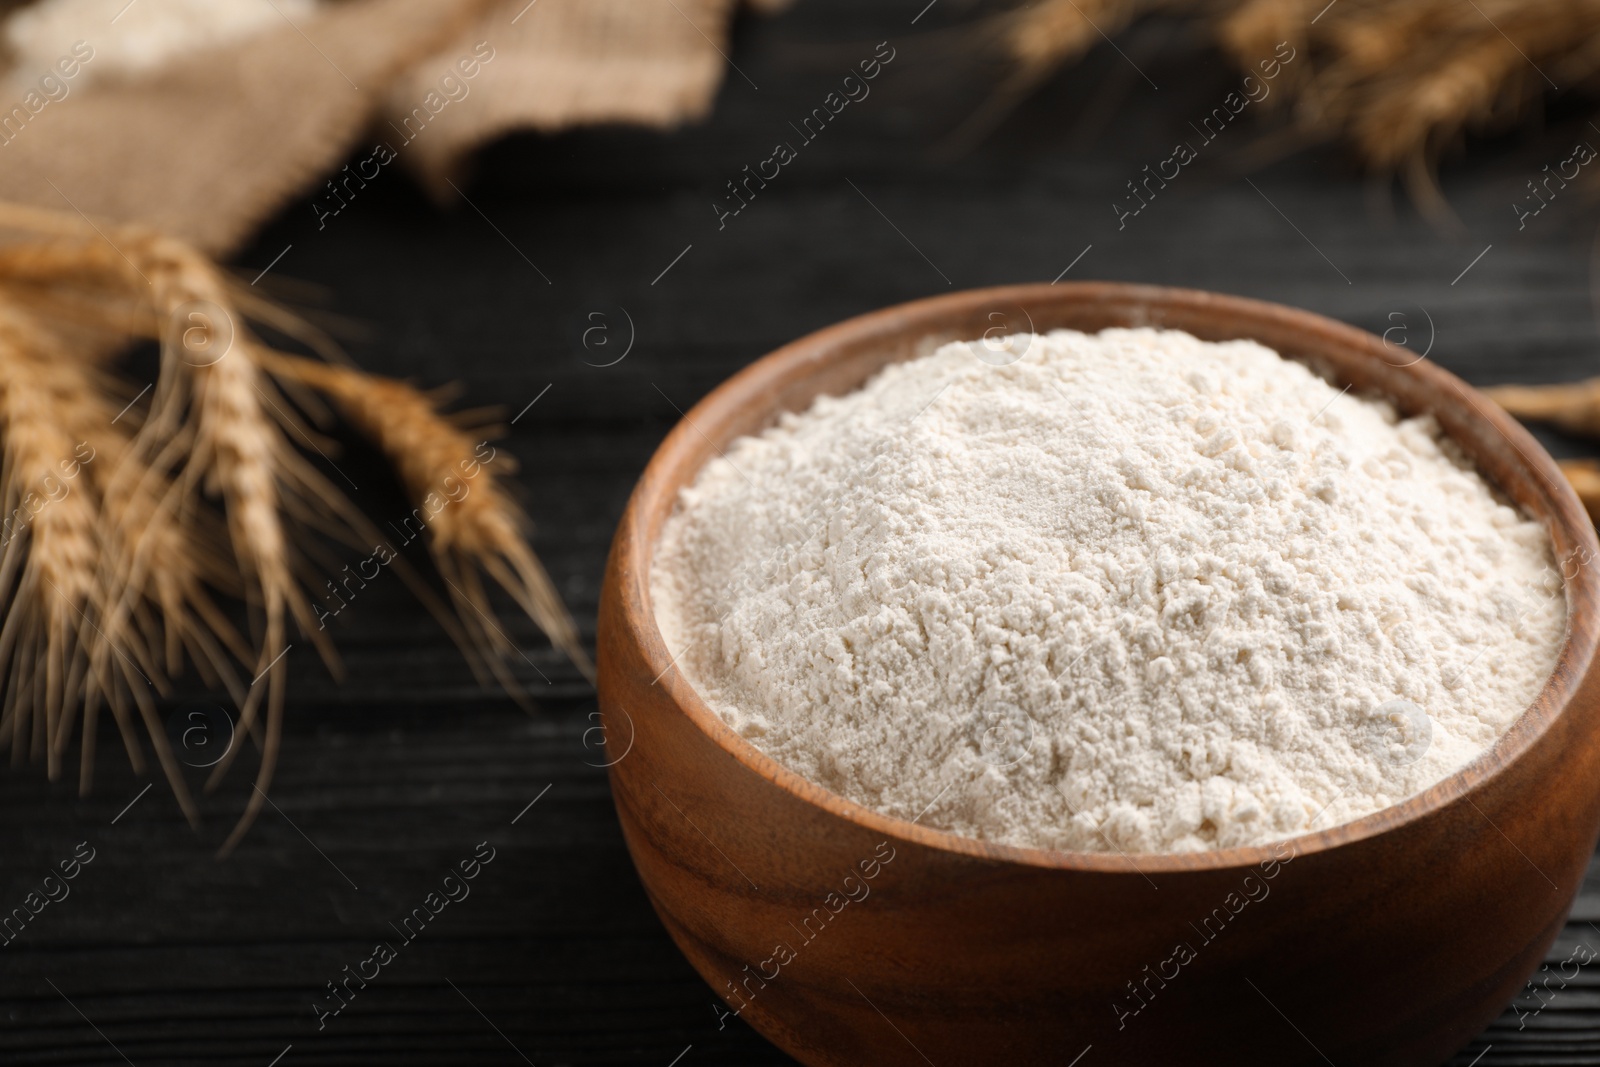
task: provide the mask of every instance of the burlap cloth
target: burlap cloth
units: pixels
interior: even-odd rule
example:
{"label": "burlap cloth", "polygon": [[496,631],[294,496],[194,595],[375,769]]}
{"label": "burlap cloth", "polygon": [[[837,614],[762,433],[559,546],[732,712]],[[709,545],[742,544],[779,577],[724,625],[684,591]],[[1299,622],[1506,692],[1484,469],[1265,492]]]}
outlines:
{"label": "burlap cloth", "polygon": [[[109,84],[95,83],[40,112],[21,134],[0,146],[0,198],[153,225],[226,256],[290,198],[314,192],[354,153],[383,143],[437,195],[475,147],[521,127],[549,131],[578,124],[627,123],[664,127],[704,116],[729,66],[723,54],[735,0],[339,0],[296,26],[287,21],[245,41],[169,64],[153,74]],[[783,0],[752,4],[774,10]]]}

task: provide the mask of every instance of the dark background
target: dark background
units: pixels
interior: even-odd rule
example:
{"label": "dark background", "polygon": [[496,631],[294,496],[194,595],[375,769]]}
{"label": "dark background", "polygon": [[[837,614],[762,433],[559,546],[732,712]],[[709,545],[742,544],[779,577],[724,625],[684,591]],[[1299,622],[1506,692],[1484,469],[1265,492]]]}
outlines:
{"label": "dark background", "polygon": [[[1090,245],[1065,279],[1114,279],[1206,288],[1284,302],[1381,331],[1476,384],[1600,374],[1590,270],[1598,213],[1575,184],[1519,232],[1512,207],[1541,168],[1600,138],[1580,101],[1557,102],[1543,126],[1473,142],[1445,161],[1443,188],[1465,224],[1454,236],[1423,223],[1406,199],[1330,145],[1246,170],[1247,152],[1276,121],[1256,104],[1121,231],[1111,204],[1238,83],[1232,68],[1182,23],[1147,23],[1047,83],[976,150],[952,162],[937,150],[1003,71],[978,61],[964,7],[942,4],[911,26],[925,0],[861,7],[841,0],[803,0],[787,16],[738,23],[727,80],[708,123],[668,135],[617,128],[511,140],[487,152],[458,184],[470,201],[435,205],[394,165],[320,230],[308,199],[290,206],[236,262],[247,279],[283,254],[260,284],[297,301],[314,297],[363,329],[347,345],[366,368],[431,385],[459,379],[465,405],[498,404],[519,418],[501,447],[520,458],[523,499],[538,525],[535,542],[590,642],[606,547],[635,477],[679,413],[737,368],[786,341],[847,316],[953,288],[1054,279]],[[249,792],[250,759],[242,760],[192,833],[160,780],[146,794],[105,726],[95,795],[84,801],[31,765],[0,774],[0,911],[8,911],[82,840],[97,851],[65,900],[48,906],[0,956],[0,1064],[284,1064],[779,1064],[791,1062],[738,1020],[718,1031],[711,992],[678,954],[652,912],[628,860],[608,795],[592,690],[525,622],[507,614],[538,713],[475,686],[459,655],[392,574],[352,599],[336,626],[347,678],[337,686],[304,643],[293,647],[288,733],[269,808],[231,860],[211,858]],[[1453,1064],[1600,1064],[1600,985],[1589,970],[1520,1000]],[[727,181],[758,160],[885,38],[897,51],[865,101],[851,105],[721,232],[711,205]],[[320,1032],[311,1006],[461,860],[487,840],[497,857],[391,966]],[[408,511],[382,466],[357,448],[333,457],[377,521]],[[1600,942],[1600,882],[1592,875],[1550,960]],[[1582,452],[1583,442],[1545,438],[1558,455]]]}

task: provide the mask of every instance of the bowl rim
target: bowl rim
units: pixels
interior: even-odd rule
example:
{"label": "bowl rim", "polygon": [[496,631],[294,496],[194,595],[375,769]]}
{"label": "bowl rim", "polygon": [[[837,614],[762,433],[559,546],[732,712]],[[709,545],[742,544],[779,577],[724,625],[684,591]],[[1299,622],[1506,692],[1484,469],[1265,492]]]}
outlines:
{"label": "bowl rim", "polygon": [[[702,457],[681,481],[668,475],[706,443],[719,454],[723,443],[704,436],[698,418],[735,400],[763,404],[768,426],[780,409],[767,387],[777,373],[825,367],[828,351],[843,352],[847,342],[908,333],[920,324],[931,337],[942,319],[990,307],[1024,307],[1029,302],[1090,303],[1097,299],[1149,308],[1212,308],[1231,313],[1241,324],[1240,339],[1254,339],[1247,326],[1269,322],[1377,355],[1385,343],[1371,333],[1312,312],[1256,299],[1192,289],[1115,282],[1083,281],[970,289],[902,303],[852,317],[784,344],[719,383],[680,418],[652,455],[631,494],[618,531],[619,565],[611,568],[618,581],[626,637],[677,710],[731,758],[798,799],[872,832],[941,852],[1034,868],[1136,874],[1227,870],[1267,864],[1321,852],[1397,830],[1462,801],[1485,788],[1534,745],[1567,711],[1595,660],[1600,628],[1572,625],[1575,614],[1600,603],[1600,573],[1587,563],[1600,557],[1595,530],[1576,495],[1542,446],[1497,404],[1427,358],[1395,370],[1422,379],[1425,390],[1459,396],[1476,409],[1476,416],[1513,446],[1523,466],[1543,484],[1532,496],[1545,502],[1543,512],[1535,515],[1551,538],[1567,606],[1566,628],[1553,671],[1539,692],[1489,749],[1425,790],[1350,822],[1261,844],[1195,852],[1066,851],[1001,844],[934,828],[869,808],[792,771],[739,735],[708,705],[677,666],[656,621],[649,583],[660,526],[651,537],[650,517],[665,495],[667,516],[675,506],[679,489],[693,480],[710,457]],[[1571,576],[1561,558],[1563,542],[1585,555]],[[1480,474],[1503,493],[1511,494],[1480,469]]]}

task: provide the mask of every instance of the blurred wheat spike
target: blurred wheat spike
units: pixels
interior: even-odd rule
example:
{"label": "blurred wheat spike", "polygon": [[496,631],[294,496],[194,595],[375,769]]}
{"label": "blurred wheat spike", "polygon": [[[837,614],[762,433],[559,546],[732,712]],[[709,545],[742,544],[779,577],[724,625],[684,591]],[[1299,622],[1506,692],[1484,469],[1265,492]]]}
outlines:
{"label": "blurred wheat spike", "polygon": [[1293,0],[1043,0],[992,18],[989,36],[1013,67],[996,101],[1014,100],[1059,67],[1142,16],[1156,12],[1177,13],[1206,23],[1224,50],[1249,72],[1285,41],[1298,51],[1270,101],[1288,104],[1296,139],[1304,143],[1337,138],[1349,142],[1372,170],[1400,174],[1423,209],[1440,220],[1451,217],[1432,177],[1437,155],[1467,132],[1504,129],[1535,113],[1545,95],[1589,83],[1600,66],[1600,0]]}
{"label": "blurred wheat spike", "polygon": [[[0,521],[0,750],[44,761],[56,779],[82,709],[80,793],[90,788],[99,709],[108,706],[136,770],[145,767],[136,715],[190,822],[199,817],[156,713],[156,699],[188,661],[210,685],[227,689],[239,707],[238,735],[255,738],[261,750],[255,788],[222,853],[236,845],[264,803],[279,752],[290,630],[313,643],[336,672],[338,663],[313,597],[326,583],[312,557],[328,558],[313,532],[367,553],[390,542],[307,457],[331,449],[312,426],[330,418],[321,393],[388,456],[416,508],[456,610],[451,613],[398,554],[388,563],[447,627],[481,680],[491,673],[517,698],[525,699],[503,659],[517,650],[496,620],[480,571],[500,585],[587,677],[593,674],[571,619],[526,540],[527,521],[498,481],[510,459],[488,463],[458,421],[439,414],[434,399],[403,383],[270,349],[249,327],[265,323],[331,355],[326,338],[232,279],[193,247],[144,228],[93,223],[82,217],[0,203],[0,307],[0,499],[5,509]],[[146,413],[111,364],[130,340],[160,341],[160,369]],[[212,594],[244,600],[253,637],[241,637]],[[243,746],[237,743],[213,770],[212,789]]]}

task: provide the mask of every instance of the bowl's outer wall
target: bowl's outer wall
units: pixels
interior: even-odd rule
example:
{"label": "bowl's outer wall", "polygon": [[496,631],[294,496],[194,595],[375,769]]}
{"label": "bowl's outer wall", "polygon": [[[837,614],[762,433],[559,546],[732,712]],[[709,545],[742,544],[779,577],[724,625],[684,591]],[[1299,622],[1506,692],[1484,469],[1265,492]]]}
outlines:
{"label": "bowl's outer wall", "polygon": [[[734,377],[691,412],[651,462],[617,531],[602,596],[598,642],[600,701],[609,740],[632,745],[610,771],[619,818],[641,878],[669,932],[716,993],[762,1033],[807,1064],[1061,1065],[1092,1045],[1084,1064],[1428,1064],[1442,1061],[1503,1009],[1559,932],[1600,830],[1600,693],[1594,671],[1597,548],[1592,527],[1546,453],[1494,405],[1430,363],[1406,366],[1375,337],[1302,311],[1212,294],[1103,283],[966,292],[868,315],[798,341]],[[1213,340],[1248,337],[1313,364],[1339,382],[1391,396],[1408,415],[1430,410],[1495,483],[1550,529],[1566,581],[1570,635],[1555,675],[1538,700],[1488,755],[1423,795],[1350,825],[1273,848],[1189,857],[1029,853],[957,839],[870,813],[777,767],[726,728],[673,668],[650,613],[647,566],[662,521],[712,450],[825,393],[845,393],[882,365],[991,328],[997,313],[1017,324],[1019,310],[1038,330],[1164,324]]]}

